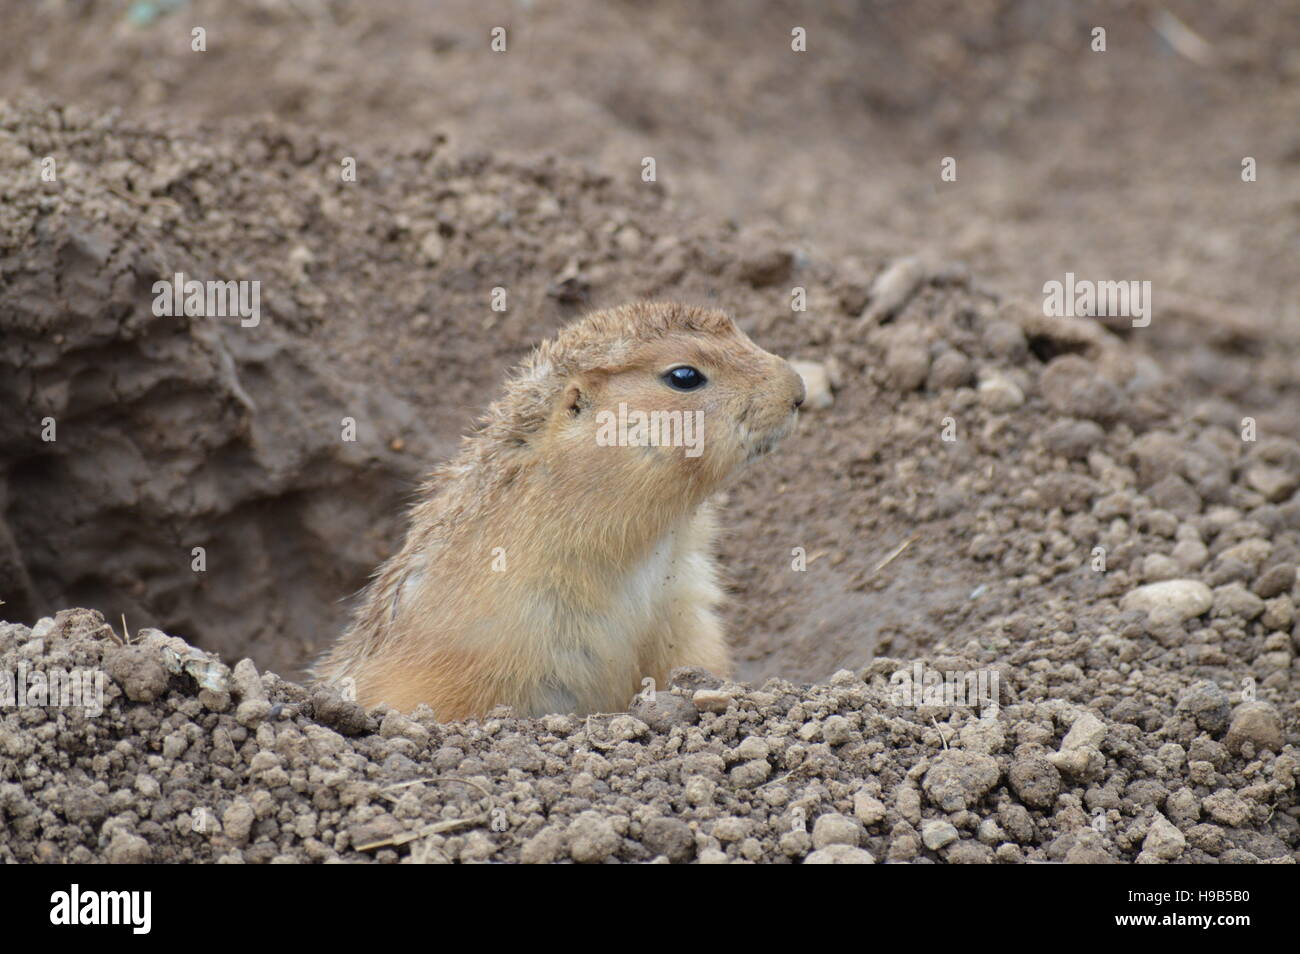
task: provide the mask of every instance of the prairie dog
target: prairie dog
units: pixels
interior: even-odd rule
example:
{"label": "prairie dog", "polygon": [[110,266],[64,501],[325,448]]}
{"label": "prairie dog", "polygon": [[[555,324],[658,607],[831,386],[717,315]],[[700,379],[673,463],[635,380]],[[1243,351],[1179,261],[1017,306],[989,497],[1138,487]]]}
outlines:
{"label": "prairie dog", "polygon": [[539,346],[507,382],[504,396],[490,407],[454,458],[436,469],[421,488],[403,547],[377,570],[349,629],[320,660],[313,675],[327,683],[351,679],[357,701],[368,706],[384,702],[406,711],[426,702],[442,722],[481,716],[498,704],[509,704],[522,716],[624,710],[647,676],[663,686],[672,667],[696,665],[726,676],[730,661],[716,609],[721,599],[711,547],[716,525],[708,498],[748,462],[769,450],[793,428],[805,393],[802,379],[785,360],[760,349],[720,311],[665,303],[639,303],[589,314]]}

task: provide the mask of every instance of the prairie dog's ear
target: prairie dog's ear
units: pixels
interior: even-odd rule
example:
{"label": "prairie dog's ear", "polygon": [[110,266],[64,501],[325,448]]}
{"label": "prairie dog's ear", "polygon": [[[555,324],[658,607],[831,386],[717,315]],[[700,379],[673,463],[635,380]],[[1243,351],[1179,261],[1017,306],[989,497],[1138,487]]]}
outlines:
{"label": "prairie dog's ear", "polygon": [[589,412],[595,402],[596,394],[606,378],[605,372],[597,370],[575,374],[566,384],[556,411],[557,415],[569,418],[579,417]]}

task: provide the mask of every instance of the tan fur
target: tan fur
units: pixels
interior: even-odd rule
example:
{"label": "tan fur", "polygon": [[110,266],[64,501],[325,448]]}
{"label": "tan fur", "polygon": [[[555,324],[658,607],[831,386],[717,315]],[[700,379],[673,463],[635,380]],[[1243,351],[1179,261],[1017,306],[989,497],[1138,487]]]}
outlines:
{"label": "tan fur", "polygon": [[[749,460],[766,451],[791,429],[804,393],[802,381],[785,361],[758,348],[721,312],[670,304],[635,304],[588,315],[542,345],[523,363],[456,457],[436,470],[422,488],[403,548],[377,571],[350,629],[320,661],[314,675],[331,684],[353,679],[357,699],[366,706],[386,702],[405,711],[427,702],[442,721],[481,716],[497,704],[510,704],[521,715],[622,710],[648,676],[662,686],[673,667],[693,664],[727,675],[730,663],[716,609],[721,599],[711,548],[715,522],[707,499]],[[703,453],[692,459],[679,447],[601,446],[597,440],[597,411],[616,411],[621,401],[631,410],[704,410]],[[697,391],[677,392],[662,381],[663,372],[680,365],[696,366],[709,380]]]}

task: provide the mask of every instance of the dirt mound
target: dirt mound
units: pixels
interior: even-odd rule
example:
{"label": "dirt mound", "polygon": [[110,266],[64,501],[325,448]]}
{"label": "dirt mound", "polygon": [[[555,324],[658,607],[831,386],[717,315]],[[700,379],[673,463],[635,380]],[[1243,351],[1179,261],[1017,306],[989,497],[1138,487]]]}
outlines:
{"label": "dirt mound", "polygon": [[701,671],[678,671],[671,688],[634,702],[630,714],[517,720],[502,710],[477,723],[438,724],[424,706],[408,718],[384,707],[369,713],[323,689],[312,694],[242,661],[234,670],[152,629],[127,646],[114,638],[98,613],[74,609],[36,626],[0,625],[0,662],[8,671],[107,671],[102,712],[30,704],[6,708],[0,727],[0,858],[7,862],[307,861],[601,863],[610,861],[869,863],[874,861],[1019,862],[1293,862],[1299,832],[1295,812],[1294,717],[1263,701],[1234,706],[1227,690],[1161,664],[1162,654],[1134,617],[1106,636],[1061,630],[1036,637],[1024,616],[1008,635],[931,662],[941,670],[981,674],[986,709],[902,696],[905,662],[883,658],[812,689],[773,679],[757,689],[723,684]]}

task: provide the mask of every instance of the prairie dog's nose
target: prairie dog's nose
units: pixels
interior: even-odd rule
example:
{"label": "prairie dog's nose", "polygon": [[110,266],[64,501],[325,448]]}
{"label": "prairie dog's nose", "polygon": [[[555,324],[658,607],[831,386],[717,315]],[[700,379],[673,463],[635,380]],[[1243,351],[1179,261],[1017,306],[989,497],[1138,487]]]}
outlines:
{"label": "prairie dog's nose", "polygon": [[783,362],[786,372],[792,379],[793,391],[792,404],[793,410],[798,410],[802,405],[806,398],[806,386],[803,377],[787,362]]}

